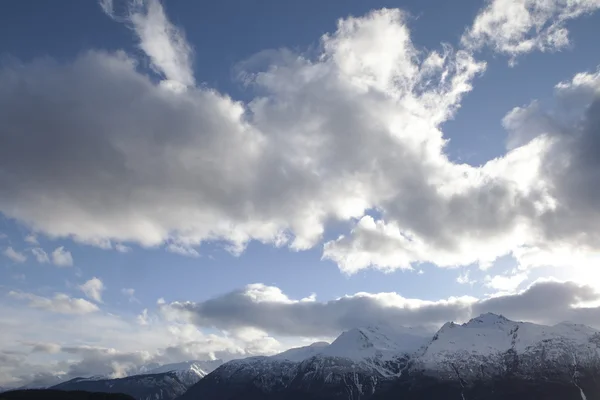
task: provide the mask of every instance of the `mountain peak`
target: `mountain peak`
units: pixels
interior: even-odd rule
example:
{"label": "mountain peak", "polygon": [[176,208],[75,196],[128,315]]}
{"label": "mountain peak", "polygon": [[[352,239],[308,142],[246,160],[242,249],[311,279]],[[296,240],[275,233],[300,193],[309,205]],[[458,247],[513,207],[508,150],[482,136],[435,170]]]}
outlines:
{"label": "mountain peak", "polygon": [[467,326],[474,325],[478,325],[487,326],[497,324],[503,324],[513,322],[502,315],[497,314],[489,312],[488,313],[484,313],[468,321],[465,325]]}

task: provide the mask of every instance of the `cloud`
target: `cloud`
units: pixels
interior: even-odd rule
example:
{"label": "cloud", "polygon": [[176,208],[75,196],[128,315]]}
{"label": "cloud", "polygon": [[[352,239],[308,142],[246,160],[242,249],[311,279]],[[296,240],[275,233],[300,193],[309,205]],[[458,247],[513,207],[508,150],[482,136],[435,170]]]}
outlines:
{"label": "cloud", "polygon": [[41,342],[26,343],[23,344],[25,344],[31,346],[31,352],[34,353],[40,352],[39,353],[55,354],[61,351],[61,346],[55,343]]}
{"label": "cloud", "polygon": [[405,298],[396,293],[359,293],[326,302],[293,300],[289,298],[277,288],[260,284],[247,285],[247,287],[201,303],[183,302],[175,302],[162,306],[163,312],[169,314],[187,316],[200,327],[211,327],[228,330],[250,327],[278,335],[297,336],[334,336],[347,329],[374,324],[394,327],[410,325],[440,325],[449,319],[462,320],[470,315],[470,304],[476,299],[468,298],[453,298],[436,302]]}
{"label": "cloud", "polygon": [[52,263],[57,266],[62,267],[68,267],[73,265],[73,259],[71,253],[62,246],[60,246],[53,251],[51,255],[52,255]]}
{"label": "cloud", "polygon": [[479,49],[485,46],[490,46],[494,51],[512,56],[513,61],[516,56],[534,51],[558,51],[569,44],[568,31],[565,25],[568,21],[593,12],[600,8],[600,2],[596,0],[576,0],[572,1],[556,0],[488,0],[486,5],[477,16],[472,25],[461,38],[463,45],[473,49]]}
{"label": "cloud", "polygon": [[61,314],[86,314],[98,311],[98,307],[92,303],[80,298],[73,298],[63,293],[56,293],[53,298],[48,298],[24,292],[11,291],[7,294],[13,298],[20,300],[27,300],[30,307],[41,309]]}
{"label": "cloud", "polygon": [[476,283],[477,281],[470,278],[470,274],[469,271],[466,271],[462,273],[457,277],[456,282],[460,284],[467,284],[472,285]]}
{"label": "cloud", "polygon": [[37,245],[39,244],[35,235],[31,234],[30,234],[26,236],[24,240],[28,243],[33,245]]}
{"label": "cloud", "polygon": [[[3,328],[0,332],[0,386],[18,386],[32,382],[52,383],[80,376],[105,375],[119,377],[138,372],[141,367],[154,367],[161,364],[198,359],[203,360],[217,358],[229,359],[262,354],[271,354],[284,350],[279,342],[265,333],[259,334],[255,331],[224,333],[220,332],[204,333],[192,324],[165,320],[150,310],[146,312],[148,323],[141,326],[133,319],[99,311],[87,314],[52,314],[42,309],[0,304],[0,324]],[[53,355],[48,358],[44,354]]]}
{"label": "cloud", "polygon": [[522,283],[526,281],[528,277],[527,273],[523,272],[515,271],[511,271],[511,273],[504,275],[497,275],[493,276],[487,275],[485,278],[485,286],[498,290],[502,292],[512,292],[516,290]]}
{"label": "cloud", "polygon": [[[322,54],[313,60],[284,51],[265,71],[245,71],[245,81],[262,94],[244,105],[212,90],[194,88],[175,93],[155,84],[135,69],[135,61],[124,54],[89,52],[67,65],[43,61],[14,66],[0,74],[7,96],[24,96],[23,100],[6,102],[5,112],[13,118],[14,132],[0,132],[5,166],[16,173],[5,184],[15,190],[0,205],[0,210],[52,236],[67,236],[91,244],[101,239],[136,242],[148,247],[171,242],[188,249],[206,240],[222,240],[236,253],[251,239],[301,249],[310,248],[319,241],[328,220],[353,218],[409,185],[420,185],[429,174],[441,173],[440,182],[453,167],[440,152],[445,143],[437,126],[455,113],[462,95],[471,89],[470,80],[485,68],[468,54],[445,46],[441,52],[420,53],[413,45],[401,11],[383,10],[340,21],[337,31],[322,38]],[[31,103],[35,97],[35,115],[53,115],[52,149],[23,147],[20,137],[37,134],[12,106]],[[82,107],[73,109],[53,102],[58,92]],[[148,99],[133,109],[125,105],[131,97]],[[33,82],[29,91],[17,90],[17,81]],[[36,164],[50,165],[56,173],[48,176]],[[24,150],[26,157],[9,157],[13,150]],[[41,192],[51,199],[42,206],[38,201]],[[412,171],[416,173],[396,176],[390,171]]]}
{"label": "cloud", "polygon": [[257,284],[202,302],[175,302],[161,306],[165,314],[187,318],[200,327],[210,327],[224,330],[251,327],[277,335],[300,336],[334,336],[345,330],[356,327],[372,325],[386,325],[393,329],[403,326],[421,326],[434,329],[449,321],[463,322],[484,312],[495,312],[517,320],[524,320],[547,324],[553,324],[568,320],[586,323],[596,327],[600,326],[600,308],[581,308],[580,303],[600,300],[600,293],[591,287],[570,282],[547,281],[541,280],[534,283],[522,291],[484,299],[477,299],[470,297],[454,297],[432,301],[406,298],[397,293],[357,293],[326,302],[292,300],[275,287]]}
{"label": "cloud", "polygon": [[9,246],[3,252],[4,255],[13,261],[17,263],[22,263],[26,261],[27,260],[27,256],[21,252],[15,250],[13,247]]}
{"label": "cloud", "polygon": [[32,253],[35,257],[38,263],[49,263],[50,261],[48,254],[41,248],[32,248],[31,251]]}
{"label": "cloud", "polygon": [[177,254],[192,257],[199,257],[200,255],[196,250],[190,247],[183,246],[176,244],[172,243],[166,246],[167,251]]}
{"label": "cloud", "polygon": [[135,289],[131,288],[123,288],[122,290],[121,288],[121,293],[128,298],[129,302],[134,303],[140,303],[140,302],[135,296]]}
{"label": "cloud", "polygon": [[[358,293],[327,301],[290,298],[277,287],[255,284],[199,303],[181,302],[159,305],[158,313],[147,308],[142,314],[143,325],[138,318],[128,318],[98,311],[86,314],[50,314],[45,307],[25,308],[0,304],[0,357],[10,357],[12,361],[0,364],[0,384],[11,382],[23,384],[35,379],[49,379],[61,372],[61,379],[102,374],[116,377],[139,371],[140,366],[196,359],[235,358],[261,354],[272,354],[303,343],[302,338],[324,338],[337,336],[343,330],[360,326],[388,324],[391,328],[402,326],[424,326],[433,330],[450,320],[463,322],[484,312],[497,312],[512,319],[552,324],[567,320],[600,327],[600,308],[589,305],[600,301],[600,292],[592,287],[572,282],[539,280],[519,292],[482,299],[466,297],[434,300],[410,299],[395,293]],[[56,361],[40,363],[34,354],[53,353]],[[10,296],[38,302],[40,297],[22,293],[17,295]],[[206,327],[211,333],[204,333]]]}
{"label": "cloud", "polygon": [[125,245],[118,243],[115,246],[115,250],[116,250],[121,253],[126,253],[132,250],[131,249],[131,248]]}
{"label": "cloud", "polygon": [[192,65],[193,53],[191,46],[187,43],[183,31],[179,28],[174,26],[166,17],[163,6],[159,0],[133,0],[128,2],[129,7],[124,17],[120,17],[115,14],[112,0],[100,0],[100,6],[106,14],[117,20],[122,21],[131,26],[139,40],[139,48],[150,58],[152,69],[165,78],[162,84],[175,89],[194,86],[195,82]]}
{"label": "cloud", "polygon": [[[90,51],[65,64],[46,60],[5,66],[0,72],[0,118],[10,122],[11,130],[0,128],[0,167],[12,173],[0,175],[0,184],[8,190],[0,200],[0,212],[50,237],[65,237],[103,247],[122,242],[153,246],[196,256],[198,246],[207,241],[220,243],[234,254],[240,254],[250,240],[299,250],[317,247],[332,221],[346,221],[352,230],[324,244],[322,257],[336,262],[349,275],[365,268],[408,269],[427,261],[447,268],[476,263],[488,268],[499,256],[526,254],[559,247],[585,255],[599,248],[594,202],[582,208],[560,188],[568,183],[548,161],[557,150],[558,135],[544,134],[525,137],[519,134],[521,117],[516,114],[504,120],[514,142],[508,153],[479,167],[451,162],[446,153],[442,124],[452,118],[486,65],[467,50],[442,46],[436,51],[423,51],[412,43],[402,10],[386,9],[340,20],[335,31],[322,37],[316,57],[284,50],[261,55],[260,65],[249,63],[239,73],[254,98],[242,103],[207,87],[195,86],[191,77],[190,51],[181,33],[170,24],[159,1],[146,1],[130,6],[124,18],[116,16],[113,5],[102,3],[110,15],[131,25],[152,63],[165,79],[187,85],[187,90],[175,91],[155,83],[137,68],[137,60],[126,54]],[[548,21],[580,15],[587,3],[580,1],[548,11]],[[568,157],[579,148],[568,144],[561,155]]]}
{"label": "cloud", "polygon": [[94,277],[83,284],[78,287],[88,298],[102,304],[102,293],[105,289],[103,282],[98,278]]}

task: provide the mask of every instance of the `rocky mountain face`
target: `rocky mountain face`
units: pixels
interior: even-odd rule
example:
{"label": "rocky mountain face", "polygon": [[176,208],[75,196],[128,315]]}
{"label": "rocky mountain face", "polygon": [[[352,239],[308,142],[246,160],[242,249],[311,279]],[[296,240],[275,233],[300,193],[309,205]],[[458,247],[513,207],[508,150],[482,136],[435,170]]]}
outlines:
{"label": "rocky mountain face", "polygon": [[180,399],[184,400],[287,399],[414,399],[433,400],[520,399],[600,400],[600,332],[586,326],[568,323],[546,326],[512,321],[494,314],[484,314],[462,325],[447,323],[432,337],[421,331],[408,329],[402,332],[392,332],[376,327],[354,329],[344,333],[330,345],[321,343],[288,351],[273,357],[257,357],[229,362],[218,368],[189,389]]}

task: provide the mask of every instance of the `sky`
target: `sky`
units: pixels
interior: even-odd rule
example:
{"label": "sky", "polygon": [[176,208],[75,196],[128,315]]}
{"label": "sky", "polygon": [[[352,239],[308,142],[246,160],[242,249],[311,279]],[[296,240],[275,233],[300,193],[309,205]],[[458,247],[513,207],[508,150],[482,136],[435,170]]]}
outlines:
{"label": "sky", "polygon": [[184,0],[120,0],[41,2],[25,0],[5,4],[0,17],[0,388],[50,383],[78,376],[127,376],[145,365],[197,359],[229,359],[274,353],[320,340],[332,340],[344,330],[367,325],[420,326],[433,331],[447,321],[463,322],[486,311],[513,319],[553,325],[566,320],[600,327],[600,56],[596,39],[600,33],[600,0],[330,1],[285,2],[270,0],[199,2]]}

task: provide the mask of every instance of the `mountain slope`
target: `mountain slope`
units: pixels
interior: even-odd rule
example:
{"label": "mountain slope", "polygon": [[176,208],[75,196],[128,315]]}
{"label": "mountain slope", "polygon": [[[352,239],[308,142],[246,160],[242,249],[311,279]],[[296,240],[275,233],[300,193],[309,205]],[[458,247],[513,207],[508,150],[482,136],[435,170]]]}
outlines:
{"label": "mountain slope", "polygon": [[94,393],[77,391],[67,392],[59,390],[39,389],[29,389],[25,390],[18,390],[0,393],[0,400],[50,400],[54,399],[59,400],[132,400],[132,397],[124,394]]}
{"label": "mountain slope", "polygon": [[202,398],[215,399],[260,398],[282,394],[304,398],[359,398],[373,394],[379,381],[399,374],[406,366],[411,354],[427,343],[428,339],[423,332],[417,331],[396,332],[392,333],[385,329],[377,327],[366,327],[345,332],[329,345],[322,342],[301,348],[293,349],[272,357],[255,357],[226,363],[188,390],[182,399],[195,399]]}
{"label": "mountain slope", "polygon": [[200,361],[195,360],[178,363],[168,364],[148,370],[149,371],[142,373],[145,375],[172,372],[176,374],[181,382],[188,386],[191,386],[212,371],[223,364],[223,360],[214,360]]}
{"label": "mountain slope", "polygon": [[516,322],[494,314],[485,314],[462,325],[447,323],[432,337],[425,337],[418,329],[391,333],[387,330],[375,327],[355,329],[343,333],[330,345],[321,344],[287,351],[277,356],[253,358],[226,363],[193,386],[182,396],[182,400],[245,399],[387,399],[391,398],[441,400],[499,399],[524,400],[538,399],[585,400],[600,399],[600,332],[586,326],[566,323],[550,326]]}
{"label": "mountain slope", "polygon": [[67,391],[81,391],[111,393],[123,393],[129,395],[138,400],[171,400],[183,394],[190,386],[180,380],[177,374],[173,372],[144,375],[139,375],[115,379],[106,379],[92,380],[85,378],[76,378],[54,386],[50,389],[55,389]]}

